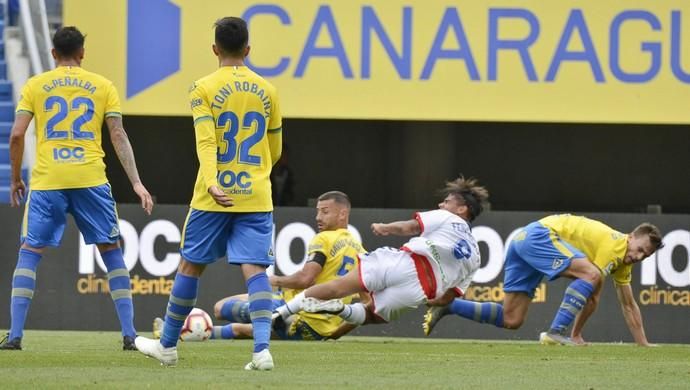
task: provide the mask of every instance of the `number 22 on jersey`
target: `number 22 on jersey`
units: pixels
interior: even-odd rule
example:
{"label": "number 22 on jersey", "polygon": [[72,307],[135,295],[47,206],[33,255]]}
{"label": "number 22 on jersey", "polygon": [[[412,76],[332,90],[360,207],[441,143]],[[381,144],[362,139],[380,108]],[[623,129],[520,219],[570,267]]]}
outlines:
{"label": "number 22 on jersey", "polygon": [[[58,96],[50,96],[45,100],[44,108],[46,112],[55,112],[51,118],[47,121],[45,131],[47,140],[62,140],[69,139],[71,134],[71,138],[75,140],[94,140],[94,133],[86,130],[82,130],[82,127],[92,119],[94,114],[94,104],[92,100],[86,97],[77,97],[68,102],[65,98]],[[73,121],[69,130],[59,130],[55,128],[58,124],[66,119],[70,111],[78,111],[82,113]]]}

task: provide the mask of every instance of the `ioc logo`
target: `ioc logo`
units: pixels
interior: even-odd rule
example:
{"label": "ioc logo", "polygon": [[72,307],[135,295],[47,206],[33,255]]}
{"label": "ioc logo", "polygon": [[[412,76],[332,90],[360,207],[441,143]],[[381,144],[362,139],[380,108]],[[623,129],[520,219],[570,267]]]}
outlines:
{"label": "ioc logo", "polygon": [[65,147],[61,148],[53,148],[53,156],[54,160],[58,161],[73,160],[82,160],[84,157],[84,148],[80,147],[70,148]]}
{"label": "ioc logo", "polygon": [[250,181],[251,177],[248,172],[242,171],[238,173],[228,170],[219,172],[218,177],[218,181],[222,187],[230,188],[236,185],[240,188],[245,189],[251,186],[252,182]]}

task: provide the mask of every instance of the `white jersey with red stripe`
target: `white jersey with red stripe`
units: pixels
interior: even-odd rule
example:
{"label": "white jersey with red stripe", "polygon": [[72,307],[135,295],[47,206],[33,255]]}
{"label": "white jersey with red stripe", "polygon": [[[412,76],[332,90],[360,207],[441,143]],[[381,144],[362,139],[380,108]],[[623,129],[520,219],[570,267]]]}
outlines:
{"label": "white jersey with red stripe", "polygon": [[436,296],[440,297],[447,289],[456,289],[459,296],[464,295],[481,263],[479,247],[466,221],[460,217],[446,210],[440,209],[431,211],[416,213],[414,218],[418,221],[422,234],[409,240],[404,246],[414,253],[425,256],[429,261],[433,270],[436,281]]}

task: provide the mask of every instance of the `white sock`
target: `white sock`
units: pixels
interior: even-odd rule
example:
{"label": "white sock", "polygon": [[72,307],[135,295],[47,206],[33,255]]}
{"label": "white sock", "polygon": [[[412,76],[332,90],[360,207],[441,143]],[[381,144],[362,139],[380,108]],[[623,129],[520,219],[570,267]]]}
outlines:
{"label": "white sock", "polygon": [[338,314],[343,320],[349,323],[357,325],[363,325],[366,319],[366,309],[363,303],[355,303],[355,304],[345,305],[343,311]]}
{"label": "white sock", "polygon": [[302,302],[305,297],[304,291],[296,295],[293,299],[292,299],[284,305],[276,309],[283,319],[287,319],[291,315],[295,314],[302,310]]}

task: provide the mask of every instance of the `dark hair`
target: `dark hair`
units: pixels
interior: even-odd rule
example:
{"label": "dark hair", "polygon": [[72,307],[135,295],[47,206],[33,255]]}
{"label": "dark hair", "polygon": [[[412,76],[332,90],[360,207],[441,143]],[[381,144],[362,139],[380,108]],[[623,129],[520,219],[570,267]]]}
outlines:
{"label": "dark hair", "polygon": [[67,26],[58,29],[53,36],[52,42],[58,56],[63,57],[70,57],[76,55],[80,49],[84,47],[85,36],[74,26]]}
{"label": "dark hair", "polygon": [[236,17],[225,17],[215,21],[215,43],[223,55],[224,54],[235,57],[242,57],[244,53],[243,53],[248,44],[248,31],[246,23],[243,19]]}
{"label": "dark hair", "polygon": [[346,206],[348,209],[351,208],[351,203],[348,195],[340,191],[330,191],[323,194],[318,197],[318,201],[333,200],[337,203]]}
{"label": "dark hair", "polygon": [[650,223],[645,222],[636,227],[633,231],[632,234],[636,236],[645,235],[649,236],[650,243],[654,246],[656,250],[663,248],[662,235],[660,229],[654,225]]}
{"label": "dark hair", "polygon": [[489,193],[484,187],[477,184],[477,179],[473,178],[465,179],[461,174],[456,180],[446,182],[445,186],[440,192],[445,197],[452,194],[457,200],[462,200],[469,210],[469,220],[470,222],[480,215],[483,210],[484,206],[488,201]]}

